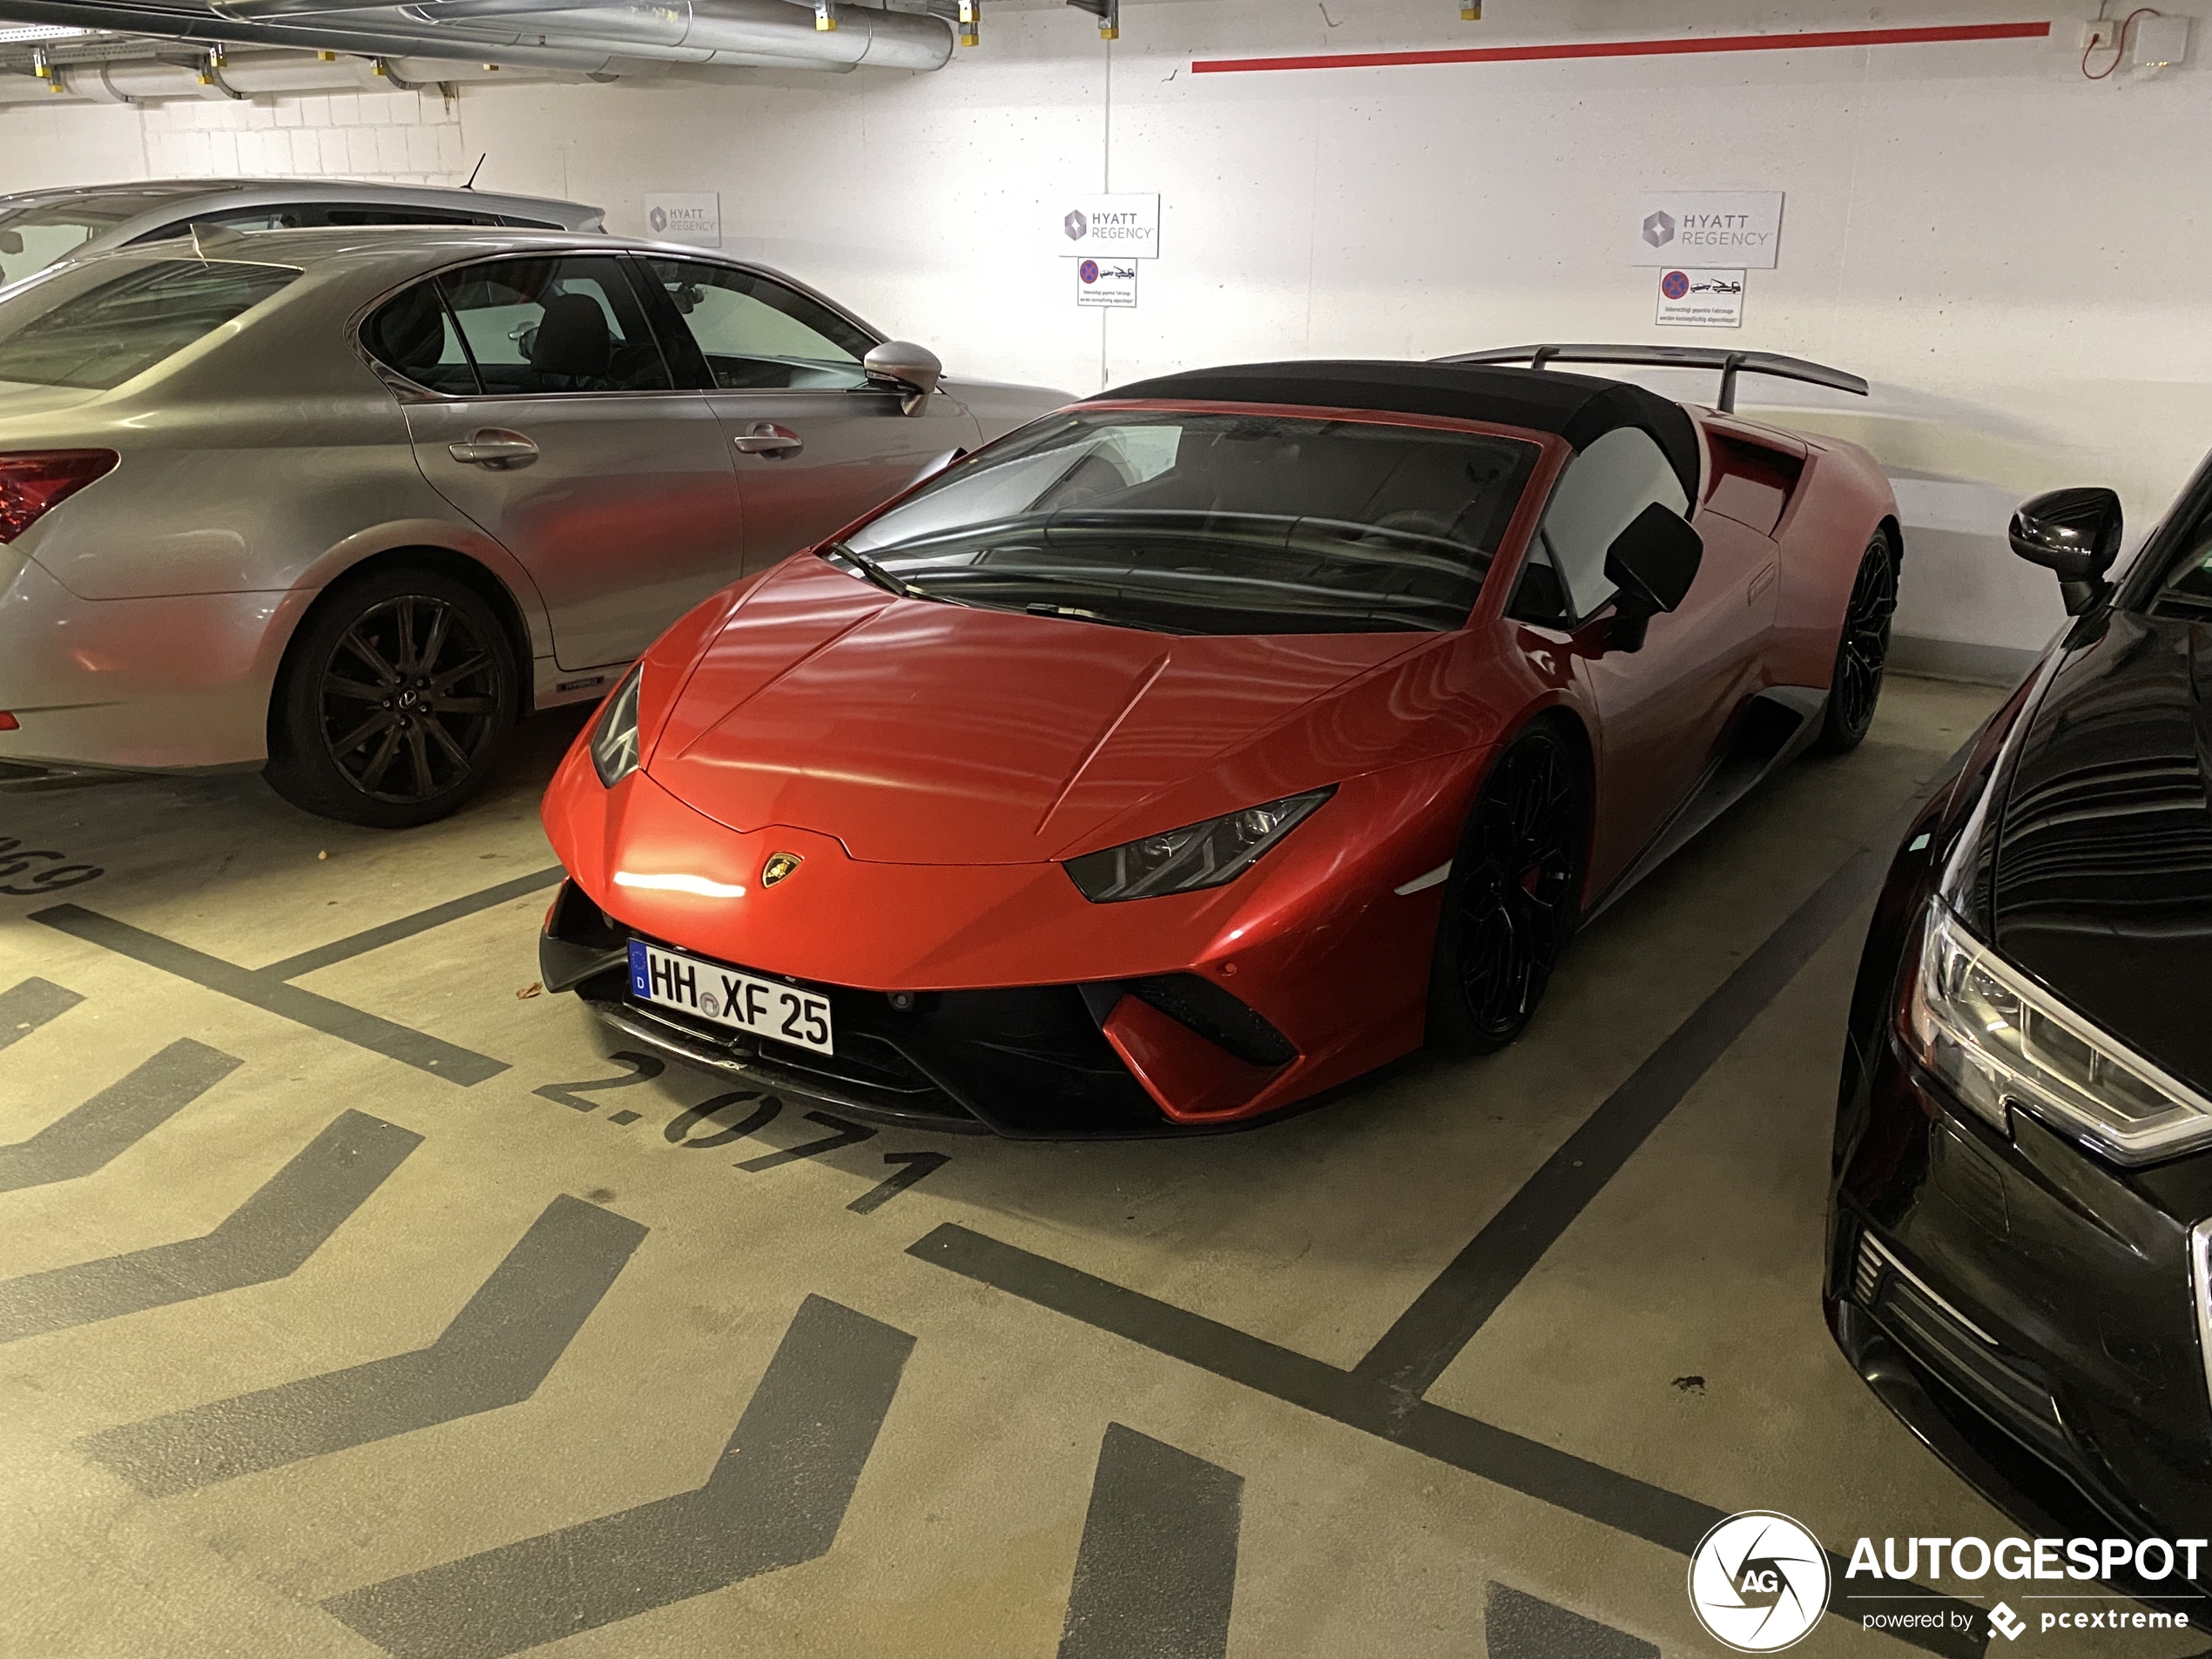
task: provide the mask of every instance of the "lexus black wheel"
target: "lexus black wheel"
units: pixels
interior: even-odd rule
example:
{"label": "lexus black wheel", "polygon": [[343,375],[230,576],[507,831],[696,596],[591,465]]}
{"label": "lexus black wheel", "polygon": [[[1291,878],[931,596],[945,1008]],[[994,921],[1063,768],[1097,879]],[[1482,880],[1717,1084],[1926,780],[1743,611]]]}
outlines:
{"label": "lexus black wheel", "polygon": [[1856,747],[1869,730],[1879,698],[1891,640],[1892,619],[1897,604],[1898,562],[1886,537],[1878,533],[1864,553],[1845,610],[1822,732],[1816,745],[1824,752],[1841,753]]}
{"label": "lexus black wheel", "polygon": [[287,656],[271,713],[268,781],[287,799],[307,810],[351,822],[388,828],[422,823],[449,813],[481,788],[516,718],[520,693],[515,653],[497,616],[475,589],[440,571],[400,570],[378,572],[326,597],[303,625]]}
{"label": "lexus black wheel", "polygon": [[1431,976],[1427,1028],[1431,1045],[1449,1054],[1487,1053],[1513,1042],[1527,1027],[1578,916],[1588,831],[1588,791],[1580,756],[1554,731],[1541,726],[1517,737],[1497,760],[1477,797],[1447,883]]}

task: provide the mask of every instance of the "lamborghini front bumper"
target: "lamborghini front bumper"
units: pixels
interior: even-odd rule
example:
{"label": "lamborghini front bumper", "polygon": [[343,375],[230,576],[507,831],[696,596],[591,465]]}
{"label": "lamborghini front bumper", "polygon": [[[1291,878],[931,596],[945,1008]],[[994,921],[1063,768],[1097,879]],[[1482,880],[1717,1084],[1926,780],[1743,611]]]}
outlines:
{"label": "lamborghini front bumper", "polygon": [[631,995],[628,949],[633,937],[664,942],[622,924],[568,880],[551,906],[540,944],[542,981],[550,992],[573,990],[603,1021],[631,1040],[689,1063],[879,1120],[955,1132],[995,1132],[1015,1138],[1089,1138],[1184,1135],[1250,1126],[1272,1112],[1209,1122],[1170,1117],[1144,1078],[1213,1076],[1217,1088],[1256,1096],[1298,1056],[1292,1043],[1254,1010],[1198,975],[1174,974],[1088,983],[937,991],[905,996],[765,974],[829,1000],[838,1046],[833,1056],[739,1032]]}

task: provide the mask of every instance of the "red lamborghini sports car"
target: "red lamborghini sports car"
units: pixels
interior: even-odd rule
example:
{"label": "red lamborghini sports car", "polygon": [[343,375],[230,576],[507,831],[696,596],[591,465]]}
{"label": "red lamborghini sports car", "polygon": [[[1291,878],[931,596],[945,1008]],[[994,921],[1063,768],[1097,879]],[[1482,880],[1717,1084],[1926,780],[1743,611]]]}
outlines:
{"label": "red lamborghini sports car", "polygon": [[[1729,415],[1739,369],[1865,391],[1856,378],[1792,359],[1670,348],[1550,347],[1438,362],[1303,362],[1185,373],[1109,392],[1032,423],[946,469],[826,543],[725,591],[673,626],[607,700],[550,785],[543,820],[567,873],[541,940],[545,987],[573,990],[630,1040],[842,1110],[1014,1136],[1143,1135],[1248,1124],[1418,1048],[1487,1051],[1524,1029],[1568,935],[1771,769],[1804,748],[1848,749],[1865,733],[1878,694],[1902,547],[1891,489],[1864,451]],[[1547,368],[1554,361],[1688,363],[1724,370],[1719,410],[1684,406],[1624,382]]]}

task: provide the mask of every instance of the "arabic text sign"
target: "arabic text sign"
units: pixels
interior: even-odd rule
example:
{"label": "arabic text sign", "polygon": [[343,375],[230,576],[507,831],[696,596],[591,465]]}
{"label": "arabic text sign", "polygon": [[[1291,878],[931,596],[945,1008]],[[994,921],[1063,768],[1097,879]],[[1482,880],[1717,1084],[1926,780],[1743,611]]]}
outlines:
{"label": "arabic text sign", "polygon": [[1743,322],[1744,270],[1693,270],[1669,269],[1659,277],[1656,319],[1657,325],[1710,327],[1740,327]]}
{"label": "arabic text sign", "polygon": [[1078,306],[1116,308],[1136,307],[1138,266],[1134,260],[1101,260],[1087,257],[1076,266],[1078,283],[1076,299]]}
{"label": "arabic text sign", "polygon": [[651,239],[716,249],[722,246],[718,192],[648,194],[644,199],[647,233]]}
{"label": "arabic text sign", "polygon": [[1062,257],[1109,259],[1122,260],[1150,259],[1158,257],[1160,195],[1118,193],[1062,198],[1051,232],[1055,253]]}
{"label": "arabic text sign", "polygon": [[1776,192],[1656,192],[1637,198],[1633,234],[1633,264],[1669,267],[1727,265],[1733,267],[1771,269],[1777,266],[1784,193]]}

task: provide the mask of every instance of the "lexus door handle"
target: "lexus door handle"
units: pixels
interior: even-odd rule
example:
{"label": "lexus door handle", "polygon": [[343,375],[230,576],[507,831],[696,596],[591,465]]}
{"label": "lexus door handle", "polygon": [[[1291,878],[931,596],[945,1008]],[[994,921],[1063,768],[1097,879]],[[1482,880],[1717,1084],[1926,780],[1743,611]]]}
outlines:
{"label": "lexus door handle", "polygon": [[475,433],[467,440],[448,444],[448,453],[454,461],[465,464],[480,465],[496,470],[529,464],[540,455],[539,447],[528,436],[512,430],[486,428]]}
{"label": "lexus door handle", "polygon": [[734,439],[734,447],[739,453],[775,456],[798,453],[803,447],[803,440],[795,433],[773,422],[761,421],[753,423],[745,433]]}

